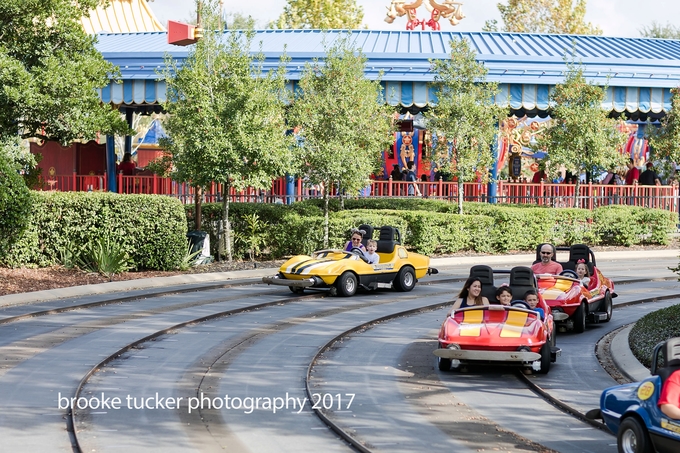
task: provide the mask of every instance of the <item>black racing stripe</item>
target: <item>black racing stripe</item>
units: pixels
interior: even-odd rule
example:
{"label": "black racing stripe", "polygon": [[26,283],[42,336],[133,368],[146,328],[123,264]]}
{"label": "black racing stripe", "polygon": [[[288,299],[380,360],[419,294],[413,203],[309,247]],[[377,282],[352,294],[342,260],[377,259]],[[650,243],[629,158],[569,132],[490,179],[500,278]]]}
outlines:
{"label": "black racing stripe", "polygon": [[310,258],[310,259],[302,261],[301,262],[296,264],[291,270],[291,273],[295,274],[298,268],[306,263],[308,263],[311,261],[317,261],[315,260]]}
{"label": "black racing stripe", "polygon": [[[296,266],[296,268],[292,270],[294,274],[300,274],[306,269],[314,265],[321,263],[333,261],[335,261],[331,259],[325,259],[321,260],[313,260],[316,262],[310,263],[309,263],[301,267]],[[307,262],[310,260],[306,261]]]}

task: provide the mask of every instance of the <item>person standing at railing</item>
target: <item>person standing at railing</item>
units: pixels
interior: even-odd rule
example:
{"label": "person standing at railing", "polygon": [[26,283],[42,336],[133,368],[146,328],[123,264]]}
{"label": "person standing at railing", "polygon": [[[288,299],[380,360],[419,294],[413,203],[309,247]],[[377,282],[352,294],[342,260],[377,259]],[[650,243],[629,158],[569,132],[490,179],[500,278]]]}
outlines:
{"label": "person standing at railing", "polygon": [[417,191],[419,196],[421,195],[416,183],[418,179],[415,172],[413,168],[414,164],[413,161],[408,161],[407,166],[408,170],[406,174],[406,181],[409,181],[407,192],[409,196],[414,196]]}
{"label": "person standing at railing", "polygon": [[122,162],[118,166],[117,171],[125,176],[134,176],[136,169],[136,164],[132,161],[132,157],[130,153],[125,153]]}
{"label": "person standing at railing", "polygon": [[547,176],[545,170],[542,169],[537,171],[533,174],[532,181],[533,184],[540,184],[542,180],[543,181],[545,182],[547,180]]}
{"label": "person standing at railing", "polygon": [[646,170],[641,173],[639,177],[639,184],[642,185],[650,186],[654,185],[659,186],[661,185],[660,179],[658,175],[654,170],[654,166],[653,163],[648,161],[646,164]]}
{"label": "person standing at railing", "polygon": [[[547,181],[547,175],[545,169],[540,167],[533,175],[531,183],[534,184],[539,184]],[[534,194],[534,200],[538,205],[542,201],[544,202],[545,200],[540,200],[539,196],[540,197],[544,196],[544,194],[540,192],[540,188],[534,186],[530,189]]]}
{"label": "person standing at railing", "polygon": [[[628,170],[625,177],[625,185],[629,186],[638,184],[639,174],[639,170],[634,166],[634,161],[631,157],[627,164]],[[631,193],[628,197],[628,205],[636,205],[635,197],[632,190]],[[625,190],[630,190],[629,188]]]}
{"label": "person standing at railing", "polygon": [[392,181],[398,181],[402,180],[402,174],[399,168],[399,164],[394,164],[392,170],[390,174]]}
{"label": "person standing at railing", "polygon": [[[646,170],[641,173],[639,179],[639,184],[642,186],[660,186],[661,184],[658,174],[654,170],[653,162],[649,161],[646,164]],[[655,201],[652,196],[652,194],[657,195],[653,189],[647,187],[642,189],[646,207],[655,207]]]}
{"label": "person standing at railing", "polygon": [[625,177],[625,185],[632,185],[637,184],[640,174],[639,170],[634,165],[634,161],[631,157],[627,164],[628,170]]}

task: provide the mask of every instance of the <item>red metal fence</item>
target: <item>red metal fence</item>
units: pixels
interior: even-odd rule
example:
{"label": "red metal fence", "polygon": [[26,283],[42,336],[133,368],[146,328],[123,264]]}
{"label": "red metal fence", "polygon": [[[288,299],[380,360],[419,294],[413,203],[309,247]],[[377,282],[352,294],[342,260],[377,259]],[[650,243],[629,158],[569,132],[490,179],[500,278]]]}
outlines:
{"label": "red metal fence", "polygon": [[[628,186],[589,184],[581,184],[579,197],[574,197],[575,184],[532,184],[498,181],[495,202],[505,204],[529,204],[554,207],[577,207],[589,209],[610,205],[628,205],[649,207],[678,212],[678,186],[646,186],[636,185]],[[454,182],[416,182],[379,180],[373,182],[354,196],[359,197],[423,197],[453,201],[458,200],[458,184]],[[148,176],[128,176],[118,175],[118,193],[153,194],[173,196],[185,203],[193,203],[195,190],[186,183],[180,183],[154,175]],[[242,191],[230,190],[230,200],[236,202],[289,202],[322,197],[323,187],[309,185],[300,177],[294,182],[295,194],[286,195],[286,181],[282,178],[273,182],[270,190],[247,189]],[[107,191],[107,176],[74,175],[57,175],[44,182],[45,190],[68,191]],[[479,183],[463,183],[463,196],[465,201],[489,202],[488,184]],[[214,183],[203,192],[204,202],[218,202],[222,200],[222,185]],[[339,194],[334,187],[330,195],[335,198]]]}

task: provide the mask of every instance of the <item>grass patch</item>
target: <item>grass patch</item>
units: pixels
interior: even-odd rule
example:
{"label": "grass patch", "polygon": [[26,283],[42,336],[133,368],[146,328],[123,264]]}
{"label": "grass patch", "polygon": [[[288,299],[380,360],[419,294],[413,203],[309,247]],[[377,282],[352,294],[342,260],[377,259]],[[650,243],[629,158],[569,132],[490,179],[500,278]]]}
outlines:
{"label": "grass patch", "polygon": [[646,315],[636,322],[629,335],[629,342],[630,348],[633,353],[640,362],[647,367],[651,367],[652,355],[654,347],[660,342],[668,340],[670,338],[680,336],[680,304],[672,306],[650,313]]}

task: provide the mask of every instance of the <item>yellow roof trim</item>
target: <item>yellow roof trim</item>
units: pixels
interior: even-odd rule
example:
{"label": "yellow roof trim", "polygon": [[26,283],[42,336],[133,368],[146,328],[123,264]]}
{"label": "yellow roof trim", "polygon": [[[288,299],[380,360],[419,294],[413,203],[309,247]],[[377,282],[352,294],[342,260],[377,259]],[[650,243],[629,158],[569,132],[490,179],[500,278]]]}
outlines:
{"label": "yellow roof trim", "polygon": [[106,8],[98,7],[94,10],[92,10],[89,17],[85,16],[81,19],[81,23],[85,31],[89,34],[95,34],[100,32],[125,33],[160,31],[167,31],[157,19],[147,4],[147,0],[111,0],[110,5]]}

